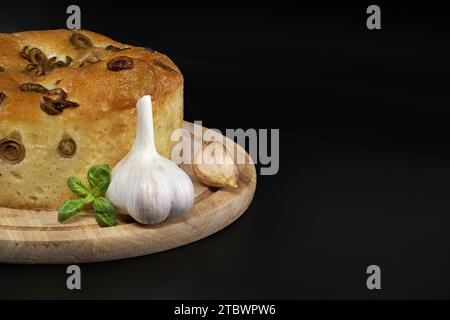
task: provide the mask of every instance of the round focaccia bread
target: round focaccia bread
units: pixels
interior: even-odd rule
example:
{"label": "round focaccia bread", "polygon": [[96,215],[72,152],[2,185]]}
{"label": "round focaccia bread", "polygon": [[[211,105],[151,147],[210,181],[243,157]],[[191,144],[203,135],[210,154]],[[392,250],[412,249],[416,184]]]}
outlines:
{"label": "round focaccia bread", "polygon": [[174,143],[170,137],[174,130],[182,127],[183,117],[183,76],[174,63],[166,56],[150,49],[125,45],[98,34],[84,30],[56,30],[52,31],[34,31],[11,34],[0,34],[0,207],[31,209],[55,209],[73,195],[65,184],[69,175],[84,179],[90,166],[98,164],[109,164],[111,168],[127,154],[134,140],[136,123],[136,101],[144,95],[152,95],[156,148],[161,155],[169,158]]}

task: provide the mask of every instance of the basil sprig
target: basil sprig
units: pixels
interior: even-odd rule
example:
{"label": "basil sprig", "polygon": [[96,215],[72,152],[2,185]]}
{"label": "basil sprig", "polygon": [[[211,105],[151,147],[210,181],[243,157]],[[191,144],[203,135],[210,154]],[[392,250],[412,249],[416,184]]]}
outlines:
{"label": "basil sprig", "polygon": [[107,213],[102,213],[96,212],[95,217],[96,220],[98,224],[102,227],[109,227],[117,225],[117,221],[110,215]]}
{"label": "basil sprig", "polygon": [[76,215],[77,214],[84,208],[85,204],[83,200],[81,199],[70,199],[72,200],[68,200],[62,204],[59,208],[58,213],[58,221],[62,223],[71,217]]}
{"label": "basil sprig", "polygon": [[90,168],[87,175],[87,179],[91,188],[90,189],[83,184],[81,180],[75,177],[68,177],[67,184],[70,190],[75,194],[81,198],[79,199],[71,199],[64,202],[58,209],[58,221],[62,223],[81,212],[86,206],[91,206],[96,210],[95,217],[98,224],[102,227],[109,227],[117,225],[115,217],[118,213],[117,209],[113,203],[104,197],[104,196],[111,182],[111,174],[109,166],[105,164],[106,165],[97,165]]}

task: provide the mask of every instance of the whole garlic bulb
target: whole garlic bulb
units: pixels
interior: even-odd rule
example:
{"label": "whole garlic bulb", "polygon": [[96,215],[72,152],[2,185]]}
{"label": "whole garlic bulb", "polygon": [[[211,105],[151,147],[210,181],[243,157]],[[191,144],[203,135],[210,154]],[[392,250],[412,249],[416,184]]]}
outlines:
{"label": "whole garlic bulb", "polygon": [[169,217],[179,216],[187,211],[193,206],[195,194],[192,182],[186,173],[174,163],[158,154],[155,147],[151,96],[144,96],[137,103],[137,120],[136,137],[131,151],[114,168],[112,172],[112,180],[106,195],[117,207],[120,213],[129,215],[142,224],[157,224]]}

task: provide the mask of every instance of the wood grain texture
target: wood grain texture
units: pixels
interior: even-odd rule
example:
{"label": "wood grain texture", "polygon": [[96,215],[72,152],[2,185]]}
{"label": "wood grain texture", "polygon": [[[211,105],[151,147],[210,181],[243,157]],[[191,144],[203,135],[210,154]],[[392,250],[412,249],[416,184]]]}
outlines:
{"label": "wood grain texture", "polygon": [[[120,221],[118,226],[109,228],[99,228],[92,214],[84,212],[64,225],[57,222],[57,211],[35,211],[0,208],[0,263],[39,264],[82,263],[114,260],[145,255],[166,250],[184,245],[206,237],[222,229],[232,223],[247,209],[251,202],[256,188],[256,173],[255,168],[250,158],[240,146],[233,144],[238,155],[247,158],[247,163],[239,166],[240,175],[239,188],[235,189],[216,189],[207,187],[198,182],[193,175],[191,165],[182,165],[183,169],[190,175],[194,183],[196,196],[194,207],[182,217],[169,219],[157,226],[148,226],[140,225],[130,218]],[[195,125],[185,122],[185,128],[191,138]]]}

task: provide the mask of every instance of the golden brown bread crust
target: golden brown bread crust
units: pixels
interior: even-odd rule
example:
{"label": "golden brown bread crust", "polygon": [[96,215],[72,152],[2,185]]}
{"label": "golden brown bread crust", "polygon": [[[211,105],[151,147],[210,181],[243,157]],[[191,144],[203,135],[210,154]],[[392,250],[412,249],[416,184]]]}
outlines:
{"label": "golden brown bread crust", "polygon": [[[128,152],[135,134],[135,102],[144,95],[151,94],[154,104],[155,134],[157,150],[168,158],[174,143],[170,138],[171,133],[182,126],[183,114],[183,76],[175,64],[163,54],[149,51],[144,48],[121,44],[106,37],[86,30],[77,30],[76,32],[88,37],[92,44],[89,48],[77,48],[70,40],[75,31],[69,30],[49,31],[35,31],[10,34],[0,34],[0,93],[4,93],[0,100],[0,142],[10,139],[20,142],[24,146],[25,157],[20,163],[11,163],[0,157],[0,206],[31,209],[55,209],[71,195],[64,183],[68,176],[84,177],[89,167],[95,164],[107,163],[113,166]],[[64,109],[59,115],[49,115],[41,109],[40,104],[46,93],[24,92],[18,87],[25,83],[37,83],[50,90],[58,87],[68,94],[66,100],[76,102],[80,106]],[[69,66],[56,68],[43,75],[35,75],[31,72],[25,71],[30,62],[20,54],[26,46],[39,49],[49,58],[56,57],[56,61],[66,61],[67,55],[73,60]],[[113,58],[122,56],[131,58],[134,65],[132,69],[113,71],[106,66]],[[60,140],[71,139],[76,143],[76,153],[70,157],[62,157],[57,151]],[[99,62],[80,67],[86,59],[91,61],[93,56]],[[128,49],[119,51],[105,50],[109,46]]]}

